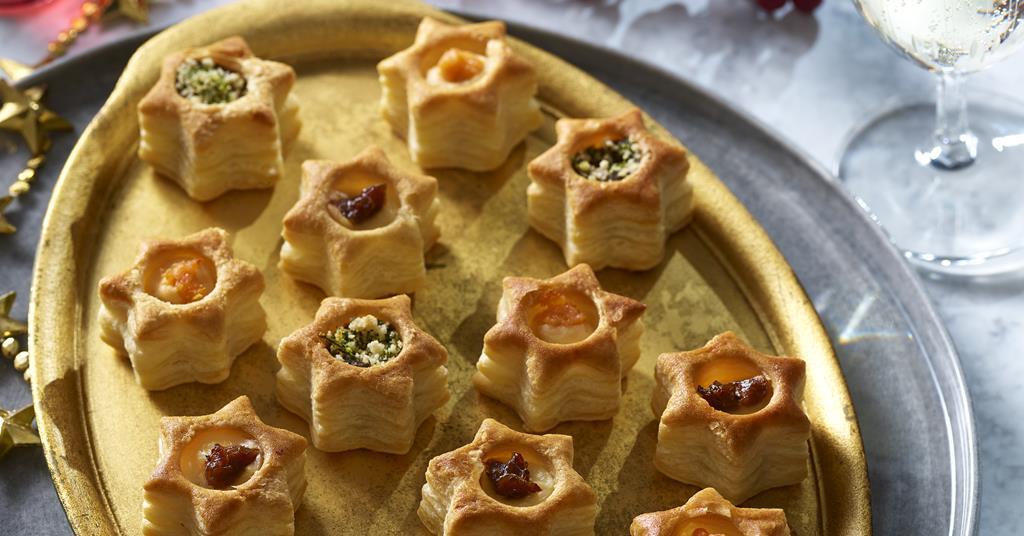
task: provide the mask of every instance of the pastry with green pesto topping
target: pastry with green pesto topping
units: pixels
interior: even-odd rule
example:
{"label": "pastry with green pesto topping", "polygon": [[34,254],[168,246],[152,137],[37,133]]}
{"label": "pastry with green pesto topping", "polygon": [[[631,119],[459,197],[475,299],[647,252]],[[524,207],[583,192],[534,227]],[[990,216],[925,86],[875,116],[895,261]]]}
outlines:
{"label": "pastry with green pesto topping", "polygon": [[157,174],[178,183],[191,199],[202,202],[210,201],[231,190],[268,188],[274,186],[283,174],[285,152],[300,130],[298,102],[292,92],[296,77],[294,70],[285,64],[256,57],[241,37],[231,37],[206,46],[182,50],[164,58],[159,78],[137,107],[140,131],[139,158],[151,166]]}

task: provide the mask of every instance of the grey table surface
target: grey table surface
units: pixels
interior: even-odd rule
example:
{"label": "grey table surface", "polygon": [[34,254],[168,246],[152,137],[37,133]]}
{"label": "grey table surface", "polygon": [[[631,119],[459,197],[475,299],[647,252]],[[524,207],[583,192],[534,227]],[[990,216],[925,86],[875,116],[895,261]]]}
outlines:
{"label": "grey table surface", "polygon": [[[828,0],[812,17],[789,11],[770,18],[756,11],[749,0],[431,0],[437,6],[529,24],[625,52],[689,80],[772,126],[793,144],[831,168],[847,134],[857,123],[896,101],[930,100],[931,82],[929,75],[890,51],[845,0]],[[1024,342],[1024,327],[1018,313],[1024,309],[1024,273],[980,280],[948,279],[921,275],[958,348],[973,400],[978,435],[981,482],[978,535],[1019,535],[1024,522],[1024,391],[1024,363],[1016,353]],[[38,449],[16,449],[0,462],[0,534],[70,534]],[[31,62],[78,5],[72,0],[59,0],[31,16],[0,18],[0,56]],[[968,86],[998,95],[1013,95],[1024,81],[1024,53],[973,77]],[[167,24],[220,4],[226,0],[155,2],[152,9],[153,24]],[[28,403],[30,396],[19,376],[9,367],[0,365],[0,407],[10,408]],[[110,21],[81,37],[76,52],[119,38],[135,28],[124,21]],[[5,238],[0,268],[16,257],[33,256],[33,249],[17,245],[27,238]],[[20,157],[9,138],[0,138],[0,154],[5,159]],[[19,200],[21,210],[44,210],[30,195]],[[14,313],[24,318],[28,297],[21,297]],[[57,144],[73,144],[73,136],[62,136]]]}

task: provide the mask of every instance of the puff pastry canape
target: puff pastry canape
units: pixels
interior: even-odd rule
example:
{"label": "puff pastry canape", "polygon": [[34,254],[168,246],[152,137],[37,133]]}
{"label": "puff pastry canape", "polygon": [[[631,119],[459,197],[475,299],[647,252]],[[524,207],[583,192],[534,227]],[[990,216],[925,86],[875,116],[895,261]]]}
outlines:
{"label": "puff pastry canape", "polygon": [[142,533],[148,536],[193,535],[292,535],[294,531],[294,513],[300,505],[306,486],[304,471],[306,440],[297,434],[269,426],[261,421],[248,398],[242,395],[212,415],[192,417],[165,417],[161,419],[158,463],[151,477],[144,486]]}
{"label": "puff pastry canape", "polygon": [[147,390],[160,390],[186,382],[218,383],[228,378],[234,358],[261,338],[266,329],[265,312],[258,301],[265,287],[263,276],[254,265],[233,257],[226,232],[218,228],[210,228],[179,240],[152,240],[144,242],[133,267],[124,273],[104,278],[99,284],[101,338],[112,347],[127,354],[131,362],[137,383]]}
{"label": "puff pastry canape", "polygon": [[492,419],[485,419],[472,442],[451,452],[435,457],[429,462],[421,501],[417,513],[427,529],[435,535],[473,535],[490,536],[513,535],[562,536],[593,535],[597,511],[597,497],[593,490],[573,468],[573,439],[565,435],[534,435],[517,432]]}
{"label": "puff pastry canape", "polygon": [[630,536],[789,536],[790,532],[784,510],[773,508],[737,508],[713,488],[705,488],[694,495],[682,506],[669,510],[644,514],[636,517],[630,527]]}
{"label": "puff pastry canape", "polygon": [[524,59],[513,52],[506,40],[505,23],[494,21],[452,27],[430,18],[423,18],[412,46],[380,62],[377,67],[382,88],[381,106],[383,115],[397,133],[406,139],[413,160],[423,168],[454,167],[483,172],[499,167],[528,133],[542,125],[542,116],[536,99],[537,81],[533,67]]}
{"label": "puff pastry canape", "polygon": [[433,412],[445,404],[450,397],[447,385],[447,351],[441,344],[413,323],[409,296],[401,295],[382,300],[328,298],[323,301],[313,323],[296,331],[281,341],[278,352],[281,367],[277,374],[277,397],[282,406],[303,417],[310,425],[310,434],[315,448],[326,451],[340,451],[361,448],[404,455],[411,448],[418,428]]}
{"label": "puff pastry canape", "polygon": [[473,381],[479,391],[514,408],[529,431],[546,431],[564,420],[600,420],[612,418],[618,411],[622,389],[621,380],[638,360],[640,353],[640,338],[644,330],[642,316],[646,307],[640,302],[602,290],[592,268],[583,264],[548,280],[507,276],[503,281],[503,293],[498,305],[497,322],[485,335],[483,351]]}
{"label": "puff pastry canape", "polygon": [[713,487],[732,502],[739,503],[769,488],[800,483],[806,477],[810,426],[800,402],[806,366],[801,359],[765,355],[744,344],[734,333],[726,332],[715,337],[702,348],[687,352],[661,354],[658,359],[655,372],[656,384],[652,404],[655,414],[661,416],[654,460],[655,467],[670,478],[701,487]]}
{"label": "puff pastry canape", "polygon": [[297,136],[300,126],[297,100],[290,93],[295,80],[295,72],[287,65],[254,57],[247,43],[241,37],[232,37],[205,47],[190,49],[169,56],[165,59],[158,82],[139,103],[140,138],[139,157],[161,174],[177,182],[192,199],[207,202],[229,190],[273,187],[283,173],[283,155],[287,145]]}
{"label": "puff pastry canape", "polygon": [[402,172],[392,166],[381,148],[370,147],[348,162],[341,164],[323,160],[304,161],[300,197],[284,218],[280,268],[295,279],[317,285],[328,295],[359,298],[374,298],[418,291],[426,282],[424,254],[439,238],[440,231],[435,222],[440,204],[437,198],[437,181],[433,177]]}
{"label": "puff pastry canape", "polygon": [[638,270],[650,269],[660,263],[664,255],[666,237],[683,227],[690,220],[693,204],[692,186],[686,178],[689,167],[685,150],[677,144],[664,141],[650,132],[644,124],[642,113],[635,108],[619,116],[608,119],[560,119],[556,124],[558,143],[529,163],[528,214],[530,225],[541,234],[560,245],[568,266],[586,262],[596,269],[610,267]]}

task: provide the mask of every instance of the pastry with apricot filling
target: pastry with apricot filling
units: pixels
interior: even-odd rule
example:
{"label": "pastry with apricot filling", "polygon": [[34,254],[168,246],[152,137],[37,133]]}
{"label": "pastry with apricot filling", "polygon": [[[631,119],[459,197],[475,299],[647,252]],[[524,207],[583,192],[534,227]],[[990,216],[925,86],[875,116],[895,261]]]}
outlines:
{"label": "pastry with apricot filling", "polygon": [[462,25],[448,25],[428,17],[422,20],[412,46],[380,62],[377,67],[382,88],[381,107],[383,115],[398,135],[406,139],[413,160],[423,168],[456,167],[476,171],[493,170],[505,162],[513,148],[543,122],[536,98],[537,82],[533,67],[507,43],[505,23],[493,21]]}
{"label": "pastry with apricot filling", "polygon": [[658,358],[655,372],[656,386],[651,406],[660,419],[654,466],[665,475],[688,484],[714,488],[731,501],[739,503],[769,488],[800,483],[807,475],[810,423],[801,406],[805,369],[803,359],[766,355],[751,348],[730,331],[715,337],[703,347],[692,351],[662,354]]}
{"label": "pastry with apricot filling", "polygon": [[527,189],[529,222],[534,229],[559,245],[569,266],[586,263],[597,269],[610,267],[638,270],[651,269],[663,260],[666,238],[689,222],[693,205],[692,187],[687,178],[689,163],[686,151],[666,135],[652,133],[645,125],[642,112],[634,108],[617,117],[605,119],[561,119],[556,123],[557,143],[530,163],[527,170],[532,182]]}
{"label": "pastry with apricot filling", "polygon": [[684,505],[670,510],[648,513],[635,517],[630,527],[630,536],[790,536],[790,532],[785,514],[780,508],[738,508],[727,500],[713,488],[705,488],[692,496]]}
{"label": "pastry with apricot filling", "polygon": [[418,291],[425,284],[426,272],[423,253],[439,239],[440,231],[435,222],[440,206],[437,197],[437,180],[433,177],[401,171],[394,167],[379,147],[369,147],[347,163],[339,163],[323,160],[310,160],[303,163],[300,197],[284,218],[282,235],[284,239],[279,267],[294,279],[315,285],[331,296],[359,298],[376,298]]}
{"label": "pastry with apricot filling", "polygon": [[573,439],[565,435],[534,435],[517,432],[492,419],[485,419],[472,442],[448,453],[435,457],[429,462],[419,508],[417,514],[429,532],[436,535],[470,535],[493,536],[528,534],[540,536],[593,536],[597,510],[597,497],[593,490],[573,468]]}
{"label": "pastry with apricot filling", "polygon": [[590,267],[584,264],[547,280],[507,276],[503,282],[503,293],[498,305],[497,322],[485,335],[483,349],[473,381],[479,391],[515,409],[528,430],[545,431],[564,421],[610,419],[617,413],[622,395],[622,380],[639,358],[641,336],[644,330],[642,316],[646,308],[642,303],[603,290]]}
{"label": "pastry with apricot filling", "polygon": [[266,328],[265,312],[258,301],[264,289],[263,276],[253,264],[235,258],[229,245],[227,233],[220,228],[210,228],[179,240],[163,239],[144,242],[133,266],[124,273],[104,278],[99,285],[100,306],[99,319],[102,340],[130,359],[137,382],[147,390],[160,390],[186,382],[219,383],[228,377],[234,359],[251,345],[261,339]]}
{"label": "pastry with apricot filling", "polygon": [[295,72],[288,65],[255,57],[242,37],[231,37],[205,47],[190,49],[167,56],[157,83],[139,103],[140,140],[139,157],[162,175],[178,183],[190,197],[198,201],[209,201],[230,190],[272,187],[283,174],[283,154],[300,129],[297,100],[290,92],[295,81]]}
{"label": "pastry with apricot filling", "polygon": [[404,454],[411,448],[419,426],[450,398],[447,383],[447,350],[413,322],[409,296],[400,295],[388,299],[374,300],[331,298],[324,299],[313,322],[284,338],[278,347],[277,397],[282,406],[303,417],[310,424],[310,435],[316,448],[326,451],[340,451],[361,448],[384,452]]}
{"label": "pastry with apricot filling", "polygon": [[263,424],[247,396],[241,396],[211,415],[191,417],[163,417],[161,421],[158,463],[151,477],[144,485],[142,533],[147,536],[210,535],[226,536],[254,534],[282,536],[294,534],[294,512],[299,508],[306,486],[304,471],[306,440],[297,434]]}

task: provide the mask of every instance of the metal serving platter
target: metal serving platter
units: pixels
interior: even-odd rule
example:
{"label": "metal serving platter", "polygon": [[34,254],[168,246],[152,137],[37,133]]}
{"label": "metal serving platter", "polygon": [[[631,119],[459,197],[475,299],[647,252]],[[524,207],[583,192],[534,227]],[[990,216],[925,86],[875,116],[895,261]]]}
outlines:
{"label": "metal serving platter", "polygon": [[[973,523],[976,488],[973,428],[968,401],[953,348],[914,278],[870,222],[828,181],[826,173],[763,127],[683,81],[618,54],[528,28],[513,26],[510,32],[583,68],[638,104],[697,153],[740,198],[776,241],[814,302],[832,338],[855,403],[867,453],[872,487],[873,523],[876,533],[969,534]],[[152,34],[147,32],[38,73],[23,84],[83,81],[77,91],[55,95],[51,102],[81,124],[100,107],[131,51]],[[16,268],[24,274],[31,260],[26,259]],[[21,222],[25,230],[35,226],[31,220]]]}

